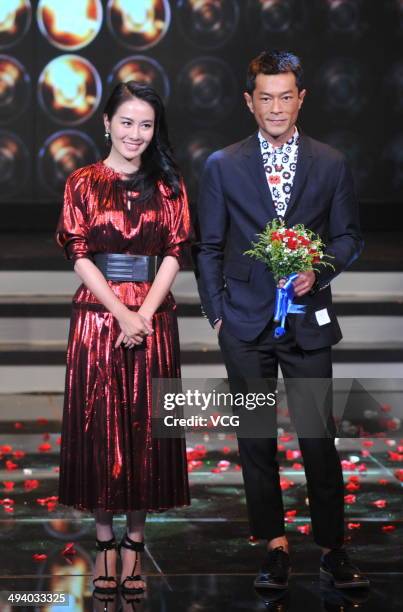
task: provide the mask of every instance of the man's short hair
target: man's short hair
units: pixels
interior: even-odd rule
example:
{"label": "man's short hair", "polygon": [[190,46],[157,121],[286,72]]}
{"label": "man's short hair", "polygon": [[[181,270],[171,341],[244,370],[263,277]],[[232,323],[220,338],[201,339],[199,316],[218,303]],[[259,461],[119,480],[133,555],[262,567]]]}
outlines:
{"label": "man's short hair", "polygon": [[303,90],[303,71],[301,61],[297,55],[287,51],[272,50],[274,51],[263,51],[251,61],[248,67],[246,86],[246,90],[251,96],[255,88],[256,78],[258,74],[273,75],[290,72],[294,74],[298,91]]}

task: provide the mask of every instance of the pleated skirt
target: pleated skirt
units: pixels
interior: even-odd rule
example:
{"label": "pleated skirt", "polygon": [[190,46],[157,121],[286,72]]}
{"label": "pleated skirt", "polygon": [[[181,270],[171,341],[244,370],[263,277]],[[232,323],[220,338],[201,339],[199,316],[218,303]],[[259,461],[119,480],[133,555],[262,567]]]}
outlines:
{"label": "pleated skirt", "polygon": [[185,442],[183,438],[152,438],[152,378],[180,378],[180,358],[178,329],[175,308],[170,305],[157,311],[153,317],[154,334],[146,338],[142,345],[129,350],[123,346],[113,348],[121,329],[116,320],[101,304],[73,303],[69,334],[60,459],[59,503],[88,511],[102,509],[118,513],[134,510],[162,511],[174,507],[186,506],[190,504]]}

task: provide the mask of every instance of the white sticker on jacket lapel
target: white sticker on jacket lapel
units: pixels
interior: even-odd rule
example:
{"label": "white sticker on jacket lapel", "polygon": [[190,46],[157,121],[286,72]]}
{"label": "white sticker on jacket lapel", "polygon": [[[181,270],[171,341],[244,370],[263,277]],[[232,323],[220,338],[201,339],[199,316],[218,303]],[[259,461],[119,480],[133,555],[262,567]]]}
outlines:
{"label": "white sticker on jacket lapel", "polygon": [[317,321],[320,327],[321,326],[330,323],[330,319],[328,313],[327,308],[325,308],[315,312],[315,314]]}

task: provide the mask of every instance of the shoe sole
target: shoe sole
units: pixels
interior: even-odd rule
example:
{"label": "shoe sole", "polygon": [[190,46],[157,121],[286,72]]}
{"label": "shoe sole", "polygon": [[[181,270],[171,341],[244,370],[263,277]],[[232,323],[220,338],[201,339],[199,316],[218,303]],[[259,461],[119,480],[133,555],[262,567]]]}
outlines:
{"label": "shoe sole", "polygon": [[320,569],[320,579],[324,580],[333,584],[337,588],[341,589],[346,588],[355,588],[359,587],[360,588],[367,587],[370,585],[370,581],[366,579],[365,581],[339,582],[335,580],[332,574],[321,568]]}
{"label": "shoe sole", "polygon": [[[259,588],[271,589],[284,590],[288,588],[288,578],[286,583],[280,585],[280,584],[275,583],[261,582],[257,579],[255,579],[254,582],[254,587]],[[290,575],[290,571],[288,576],[289,577]]]}

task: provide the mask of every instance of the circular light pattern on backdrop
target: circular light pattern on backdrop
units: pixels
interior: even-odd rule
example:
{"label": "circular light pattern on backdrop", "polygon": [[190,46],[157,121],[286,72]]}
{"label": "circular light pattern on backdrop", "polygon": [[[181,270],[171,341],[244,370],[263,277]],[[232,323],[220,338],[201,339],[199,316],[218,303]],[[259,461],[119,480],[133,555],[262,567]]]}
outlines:
{"label": "circular light pattern on backdrop", "polygon": [[318,72],[314,96],[318,104],[326,111],[330,113],[342,111],[343,115],[342,120],[346,121],[347,117],[358,113],[362,111],[368,100],[370,82],[370,78],[364,66],[350,58],[336,58],[325,63]]}
{"label": "circular light pattern on backdrop", "polygon": [[248,29],[254,41],[267,47],[268,43],[267,38],[268,34],[275,35],[281,34],[286,35],[292,35],[304,27],[307,19],[305,3],[298,0],[249,0],[246,13],[247,17]]}
{"label": "circular light pattern on backdrop", "polygon": [[64,1],[56,0],[40,0],[37,12],[37,19],[40,31],[50,44],[62,50],[72,51],[80,49],[91,43],[97,35],[102,25],[103,13],[102,5],[100,0],[68,0]]}
{"label": "circular light pattern on backdrop", "polygon": [[28,163],[29,155],[26,146],[19,137],[15,134],[5,130],[0,130],[0,198],[4,199],[6,197],[13,195],[22,188],[26,180],[28,173]]}
{"label": "circular light pattern on backdrop", "polygon": [[21,40],[28,30],[31,24],[32,12],[31,5],[29,0],[0,0],[0,50],[15,45]]}
{"label": "circular light pattern on backdrop", "polygon": [[47,115],[56,121],[65,124],[78,124],[86,120],[94,113],[98,106],[101,98],[102,90],[101,80],[94,66],[86,59],[77,55],[67,54],[55,58],[43,69],[38,82],[38,96],[41,106]]}
{"label": "circular light pattern on backdrop", "polygon": [[201,57],[187,64],[180,73],[177,83],[178,99],[178,104],[184,108],[196,122],[211,124],[228,114],[232,109],[237,98],[237,86],[232,69],[224,61],[211,57]]}
{"label": "circular light pattern on backdrop", "polygon": [[326,134],[320,139],[342,152],[346,157],[349,163],[353,173],[357,189],[361,191],[371,176],[374,170],[374,160],[369,152],[364,148],[362,143],[357,135],[347,130],[341,130]]}
{"label": "circular light pattern on backdrop", "polygon": [[223,45],[235,32],[239,22],[239,3],[235,0],[184,0],[178,4],[178,14],[183,35],[189,40],[198,46],[211,49]]}
{"label": "circular light pattern on backdrop", "polygon": [[99,152],[93,141],[85,133],[75,130],[63,130],[55,133],[49,136],[39,151],[38,160],[38,171],[40,180],[42,184],[46,189],[54,194],[58,194],[63,193],[65,182],[70,173],[78,168],[92,163],[99,158]]}
{"label": "circular light pattern on backdrop", "polygon": [[109,86],[111,87],[119,82],[125,82],[132,80],[152,86],[158,93],[166,104],[169,97],[170,89],[169,80],[161,65],[154,59],[140,55],[135,55],[124,59],[117,64],[113,69],[107,80]]}
{"label": "circular light pattern on backdrop", "polygon": [[171,18],[171,12],[169,0],[109,0],[107,8],[107,20],[109,28],[118,41],[129,48],[137,50],[143,50],[154,46],[159,43],[169,29]]}
{"label": "circular light pattern on backdrop", "polygon": [[29,101],[30,95],[30,78],[25,68],[13,57],[5,55],[0,55],[0,123],[6,123],[15,118],[25,109]]}
{"label": "circular light pattern on backdrop", "polygon": [[177,150],[178,161],[187,178],[187,187],[190,193],[191,198],[196,198],[200,178],[202,174],[205,162],[209,155],[225,146],[225,142],[221,135],[214,132],[209,132],[197,132],[181,143]]}

